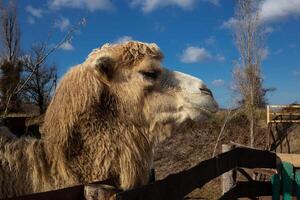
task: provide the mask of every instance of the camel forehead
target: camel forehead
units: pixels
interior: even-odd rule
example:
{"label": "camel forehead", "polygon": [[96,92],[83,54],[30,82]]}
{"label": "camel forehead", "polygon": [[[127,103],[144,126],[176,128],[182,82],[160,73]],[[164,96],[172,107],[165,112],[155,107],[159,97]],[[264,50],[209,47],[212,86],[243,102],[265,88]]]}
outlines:
{"label": "camel forehead", "polygon": [[110,57],[114,59],[117,63],[118,65],[127,66],[127,67],[136,65],[146,58],[154,59],[160,61],[163,57],[163,55],[159,48],[156,44],[152,43],[146,43],[135,41],[131,41],[120,44],[106,44],[99,48],[93,50],[89,55],[85,61],[92,64],[96,64],[98,59],[102,57]]}

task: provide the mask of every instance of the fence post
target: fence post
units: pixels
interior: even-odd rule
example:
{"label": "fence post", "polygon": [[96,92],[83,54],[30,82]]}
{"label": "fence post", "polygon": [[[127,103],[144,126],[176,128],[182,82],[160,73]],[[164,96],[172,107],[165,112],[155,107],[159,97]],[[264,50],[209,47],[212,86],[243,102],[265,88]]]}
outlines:
{"label": "fence post", "polygon": [[114,200],[117,198],[115,198],[117,191],[114,187],[108,185],[96,184],[90,184],[84,186],[84,196],[86,200]]}
{"label": "fence post", "polygon": [[[236,183],[236,169],[233,169],[223,174],[221,178],[222,182],[222,194],[224,194],[232,188]],[[234,149],[234,145],[222,144],[222,153],[228,152],[229,151],[233,149]]]}
{"label": "fence post", "polygon": [[270,105],[267,105],[267,124],[269,124],[270,120]]}

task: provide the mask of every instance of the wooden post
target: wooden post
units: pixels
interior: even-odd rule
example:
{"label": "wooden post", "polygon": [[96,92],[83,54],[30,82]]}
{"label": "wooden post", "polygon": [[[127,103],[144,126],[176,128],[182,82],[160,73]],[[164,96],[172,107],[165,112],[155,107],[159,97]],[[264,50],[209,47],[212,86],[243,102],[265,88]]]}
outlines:
{"label": "wooden post", "polygon": [[[232,188],[236,183],[236,169],[231,170],[223,174],[221,179],[222,181],[222,194],[224,194]],[[229,151],[233,149],[234,149],[234,147],[233,145],[223,144],[222,147],[222,153],[228,152]]]}
{"label": "wooden post", "polygon": [[86,185],[84,188],[84,196],[86,200],[115,200],[115,194],[119,191],[113,187],[108,185],[94,184],[89,184],[91,185]]}
{"label": "wooden post", "polygon": [[270,120],[270,107],[271,106],[267,105],[267,124],[269,124]]}
{"label": "wooden post", "polygon": [[149,182],[150,183],[156,182],[155,181],[156,177],[155,176],[155,170],[153,167],[151,170],[150,168]]}

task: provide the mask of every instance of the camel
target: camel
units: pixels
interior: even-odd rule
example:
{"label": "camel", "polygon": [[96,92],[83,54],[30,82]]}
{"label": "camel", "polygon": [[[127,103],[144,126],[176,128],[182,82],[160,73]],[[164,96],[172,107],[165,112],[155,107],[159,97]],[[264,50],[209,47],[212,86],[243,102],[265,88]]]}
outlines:
{"label": "camel", "polygon": [[41,139],[26,137],[16,138],[6,131],[0,135],[0,198],[18,196],[52,190],[109,179],[115,187],[124,190],[147,184],[153,160],[153,150],[156,144],[173,134],[188,121],[197,121],[204,120],[217,111],[218,107],[211,92],[201,80],[186,74],[169,70],[160,65],[163,55],[157,45],[133,41],[120,44],[106,44],[92,51],[83,63],[73,67],[64,75],[45,114],[44,122],[40,130],[42,135]]}

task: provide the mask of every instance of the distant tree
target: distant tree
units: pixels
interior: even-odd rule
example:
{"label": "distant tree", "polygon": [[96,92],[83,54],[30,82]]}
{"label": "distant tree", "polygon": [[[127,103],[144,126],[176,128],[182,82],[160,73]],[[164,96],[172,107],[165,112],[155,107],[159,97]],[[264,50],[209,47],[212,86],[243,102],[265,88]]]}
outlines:
{"label": "distant tree", "polygon": [[25,84],[24,91],[24,95],[27,100],[35,105],[39,107],[40,114],[43,114],[46,110],[48,104],[50,100],[52,93],[56,87],[57,79],[57,69],[55,65],[47,65],[47,63],[41,61],[46,56],[47,50],[46,52],[47,46],[45,43],[40,43],[32,46],[30,55],[25,58],[24,67],[24,74],[26,78],[31,74],[33,74],[32,78]]}
{"label": "distant tree", "polygon": [[235,15],[235,22],[233,27],[234,39],[237,48],[240,54],[240,62],[238,62],[236,67],[233,71],[233,77],[235,86],[234,89],[240,95],[241,99],[239,102],[244,110],[250,122],[250,146],[253,147],[254,143],[255,127],[257,122],[256,109],[260,107],[264,107],[266,103],[266,94],[269,90],[263,88],[262,84],[263,82],[261,70],[261,64],[264,57],[265,43],[266,37],[264,27],[260,18],[260,11],[259,6],[260,1],[246,0],[237,0]]}
{"label": "distant tree", "polygon": [[2,52],[1,53],[3,58],[9,62],[14,63],[12,62],[17,62],[18,58],[20,54],[20,29],[18,19],[17,10],[17,6],[15,0],[9,0],[6,6],[3,3],[3,1],[0,1],[1,26],[0,35],[0,39],[2,48]]}
{"label": "distant tree", "polygon": [[[16,95],[11,96],[14,89],[17,85],[20,80],[21,75],[22,71],[22,61],[18,58],[20,58],[20,30],[18,21],[17,8],[15,0],[9,0],[6,6],[0,0],[0,41],[1,47],[0,68],[1,72],[0,81],[1,105],[2,109],[17,111],[19,110],[20,96],[16,94]],[[9,106],[9,102],[12,101]]]}
{"label": "distant tree", "polygon": [[10,105],[8,105],[8,100],[13,90],[17,85],[19,82],[21,78],[22,68],[23,64],[21,61],[13,63],[8,61],[8,60],[3,59],[0,65],[1,73],[0,81],[1,101],[1,108],[3,109],[8,106],[8,111],[16,112],[20,111],[19,107],[20,107],[21,100],[19,95],[13,95],[10,99]]}
{"label": "distant tree", "polygon": [[[20,51],[20,42],[19,26],[17,22],[17,10],[15,1],[10,0],[8,6],[4,7],[1,0],[0,0],[1,22],[2,27],[0,27],[3,33],[1,36],[0,41],[6,41],[6,39],[11,42],[10,46],[8,42],[2,42],[4,47],[9,49],[4,51],[0,64],[8,59],[4,59],[9,57],[9,61],[15,60],[19,62],[16,63],[26,62],[21,64],[26,68],[22,79],[18,75],[18,84],[11,86],[7,96],[7,92],[0,92],[3,101],[1,102],[4,108],[0,118],[5,118],[11,107],[18,108],[14,104],[14,99],[19,99],[20,96],[25,97],[29,100],[35,99],[34,102],[38,104],[40,108],[40,112],[44,112],[45,108],[53,87],[56,85],[56,67],[54,66],[49,67],[45,65],[47,58],[64,44],[72,39],[73,35],[81,26],[85,26],[86,22],[86,18],[82,18],[76,25],[72,26],[59,42],[51,48],[47,49],[46,46],[34,47],[29,57],[20,59],[22,57],[18,54]],[[6,37],[7,33],[14,33],[15,37]],[[7,24],[11,27],[8,32],[6,29]],[[34,85],[33,82],[38,80],[40,82]],[[36,87],[40,87],[38,92],[36,91]],[[14,17],[5,17],[9,14]],[[38,97],[33,97],[37,94],[41,95]],[[13,28],[19,31],[12,31]],[[5,71],[1,71],[2,76]],[[45,95],[42,97],[42,92]],[[11,9],[11,12],[7,11]],[[5,23],[8,19],[8,23]],[[52,85],[48,83],[53,83]],[[33,92],[35,89],[35,94]]]}

